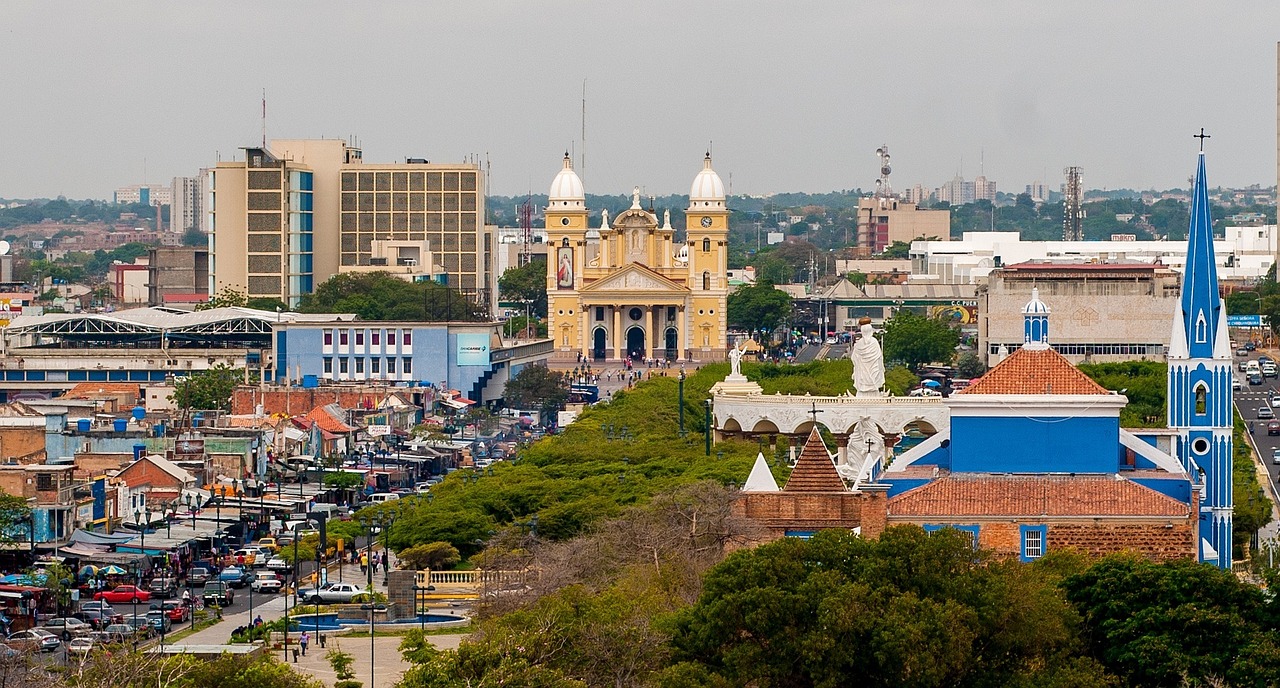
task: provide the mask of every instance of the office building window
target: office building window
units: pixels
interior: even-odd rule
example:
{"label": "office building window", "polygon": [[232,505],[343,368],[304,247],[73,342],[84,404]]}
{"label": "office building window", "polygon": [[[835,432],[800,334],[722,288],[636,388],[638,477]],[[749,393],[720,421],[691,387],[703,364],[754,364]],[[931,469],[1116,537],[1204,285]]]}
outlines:
{"label": "office building window", "polygon": [[403,334],[402,341],[404,346],[410,346],[412,343],[412,331],[407,329],[402,332]]}
{"label": "office building window", "polygon": [[323,357],[323,372],[330,375],[333,371],[333,361],[332,357]]}
{"label": "office building window", "polygon": [[412,374],[412,358],[403,358],[402,361],[402,372],[405,374]]}
{"label": "office building window", "polygon": [[364,357],[358,357],[353,360],[355,360],[355,372],[358,374],[362,374],[364,371]]}
{"label": "office building window", "polygon": [[344,329],[339,331],[339,344],[342,346],[347,346],[349,342],[349,331]]}
{"label": "office building window", "polygon": [[381,330],[373,330],[371,334],[371,343],[373,346],[377,346],[380,344],[380,340]]}
{"label": "office building window", "polygon": [[363,346],[364,342],[364,330],[356,330],[355,335],[355,344],[358,346]]}
{"label": "office building window", "polygon": [[371,373],[376,374],[380,374],[380,369],[381,359],[376,357],[370,359]]}
{"label": "office building window", "polygon": [[396,330],[387,330],[387,345],[393,347],[396,345]]}
{"label": "office building window", "polygon": [[328,329],[323,331],[323,344],[326,346],[332,346],[333,340],[333,331]]}
{"label": "office building window", "polygon": [[349,359],[345,357],[339,358],[339,374],[347,374],[349,371]]}
{"label": "office building window", "polygon": [[386,361],[387,374],[395,374],[396,370],[396,358],[387,358]]}

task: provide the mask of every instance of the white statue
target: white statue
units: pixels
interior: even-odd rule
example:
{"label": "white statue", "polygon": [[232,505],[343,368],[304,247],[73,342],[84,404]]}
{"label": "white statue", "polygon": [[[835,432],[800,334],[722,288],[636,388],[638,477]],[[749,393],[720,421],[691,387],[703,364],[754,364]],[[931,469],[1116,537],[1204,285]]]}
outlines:
{"label": "white statue", "polygon": [[742,377],[740,369],[741,360],[745,350],[736,346],[729,351],[728,355],[731,365],[730,377]]}
{"label": "white statue", "polygon": [[837,466],[837,471],[846,481],[855,485],[873,475],[876,464],[883,467],[886,454],[884,438],[879,428],[871,418],[865,417],[858,421],[849,436],[846,461]]}
{"label": "white statue", "polygon": [[872,326],[868,323],[863,323],[860,328],[861,336],[850,350],[850,358],[853,364],[853,380],[857,396],[878,397],[883,395],[881,390],[884,385],[884,362],[881,346],[874,336]]}
{"label": "white statue", "polygon": [[607,209],[602,209],[601,214],[601,229],[609,230],[609,214]]}

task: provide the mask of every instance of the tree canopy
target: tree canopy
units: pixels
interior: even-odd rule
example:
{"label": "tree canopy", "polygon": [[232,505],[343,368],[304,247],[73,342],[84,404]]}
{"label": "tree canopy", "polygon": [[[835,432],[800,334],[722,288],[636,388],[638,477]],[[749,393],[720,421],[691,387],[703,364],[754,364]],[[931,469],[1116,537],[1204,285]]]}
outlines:
{"label": "tree canopy", "polygon": [[916,372],[921,365],[929,363],[950,363],[960,338],[957,331],[943,321],[919,315],[906,309],[900,309],[884,324],[883,349],[886,362],[899,361],[907,365],[912,372]]}
{"label": "tree canopy", "polygon": [[457,321],[476,321],[484,319],[485,312],[470,299],[451,288],[430,281],[408,282],[385,272],[338,274],[316,287],[314,293],[302,296],[296,311],[304,313],[354,313],[364,320]]}
{"label": "tree canopy", "polygon": [[727,296],[727,320],[731,328],[749,331],[769,332],[778,326],[791,313],[792,299],[787,293],[775,288],[772,283],[766,280],[758,280],[755,284],[741,286]]}
{"label": "tree canopy", "polygon": [[523,266],[511,268],[504,272],[498,282],[501,302],[528,303],[530,307],[530,314],[542,318],[547,317],[547,266],[545,260],[533,260]]}
{"label": "tree canopy", "polygon": [[541,413],[544,424],[550,422],[549,417],[563,406],[569,395],[569,380],[565,373],[550,370],[546,365],[527,365],[505,383],[504,398],[508,406],[519,409],[537,410]]}
{"label": "tree canopy", "polygon": [[212,368],[187,375],[176,379],[170,398],[179,408],[186,410],[231,410],[231,397],[236,387],[243,379],[243,371],[237,370],[223,364],[218,364]]}

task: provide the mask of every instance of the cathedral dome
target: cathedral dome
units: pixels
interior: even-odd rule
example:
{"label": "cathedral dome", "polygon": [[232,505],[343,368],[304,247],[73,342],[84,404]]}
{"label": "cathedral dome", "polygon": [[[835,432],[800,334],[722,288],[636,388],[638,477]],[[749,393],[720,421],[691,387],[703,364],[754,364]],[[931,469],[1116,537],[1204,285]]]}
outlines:
{"label": "cathedral dome", "polygon": [[712,169],[710,153],[704,159],[704,166],[693,181],[690,193],[690,207],[702,207],[723,209],[725,205],[725,188],[723,182],[717,173]]}
{"label": "cathedral dome", "polygon": [[1048,306],[1040,300],[1038,293],[1038,288],[1033,288],[1031,300],[1023,307],[1022,312],[1025,315],[1046,315],[1050,313]]}
{"label": "cathedral dome", "polygon": [[572,161],[566,152],[563,162],[563,167],[552,182],[549,192],[549,205],[555,209],[569,208],[574,209],[585,209],[585,195],[582,182],[572,167]]}

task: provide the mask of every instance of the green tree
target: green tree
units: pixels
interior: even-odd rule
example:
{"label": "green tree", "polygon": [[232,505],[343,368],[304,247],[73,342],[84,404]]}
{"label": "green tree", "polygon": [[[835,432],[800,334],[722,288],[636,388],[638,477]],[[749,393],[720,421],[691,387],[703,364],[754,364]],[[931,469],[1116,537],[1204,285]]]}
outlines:
{"label": "green tree", "polygon": [[1111,680],[1097,663],[1080,662],[1073,610],[1065,604],[1046,571],[1014,562],[996,561],[974,551],[969,536],[949,528],[929,535],[917,526],[894,526],[874,541],[836,530],[818,532],[811,541],[787,538],[754,549],[736,552],[705,575],[702,595],[693,606],[676,613],[673,625],[673,666],[662,675],[657,685],[688,685],[689,676],[703,676],[709,685],[833,686],[1046,685],[1063,674],[1088,676],[1083,685],[1105,685]]}
{"label": "green tree", "polygon": [[955,365],[957,377],[970,379],[978,377],[986,372],[987,368],[986,364],[978,354],[973,352],[965,352],[956,357]]}
{"label": "green tree", "polygon": [[31,510],[26,500],[20,496],[11,495],[0,489],[0,543],[11,544],[24,542],[30,539],[29,521]]}
{"label": "green tree", "polygon": [[231,397],[235,389],[243,379],[243,372],[222,364],[218,364],[212,368],[177,378],[174,385],[174,390],[169,397],[177,406],[185,411],[213,409],[227,411],[231,411]]}
{"label": "green tree", "polygon": [[569,396],[569,381],[564,373],[551,370],[544,365],[527,365],[507,382],[504,391],[504,399],[510,408],[537,410],[541,412],[544,423],[548,422],[551,414],[563,407]]}
{"label": "green tree", "polygon": [[415,570],[449,570],[461,561],[461,556],[456,547],[446,542],[433,542],[412,546],[397,553],[397,557],[402,563],[403,568]]}
{"label": "green tree", "polygon": [[246,307],[248,302],[244,293],[240,292],[229,286],[225,286],[207,301],[196,305],[195,310],[200,311],[226,307]]}
{"label": "green tree", "polygon": [[337,647],[326,652],[325,657],[334,672],[336,680],[333,688],[361,688],[363,683],[354,680],[355,674],[353,670],[354,657],[348,653],[343,652]]}
{"label": "green tree", "polygon": [[770,332],[781,323],[791,313],[792,299],[787,293],[775,288],[771,282],[758,279],[754,285],[743,285],[730,294],[727,299],[727,318],[729,327],[746,331]]}
{"label": "green tree", "polygon": [[547,265],[545,260],[533,260],[523,266],[511,268],[504,272],[499,279],[500,301],[513,303],[529,304],[531,315],[544,319],[547,315]]}
{"label": "green tree", "polygon": [[1280,685],[1280,641],[1275,622],[1275,601],[1257,587],[1213,566],[1187,561],[1156,563],[1130,556],[1113,556],[1062,582],[1067,598],[1084,619],[1084,634],[1092,654],[1111,671],[1124,678],[1128,686],[1214,685],[1215,680],[1227,685]]}
{"label": "green tree", "polygon": [[909,258],[910,246],[910,242],[894,241],[879,254],[879,258],[890,259],[905,259]]}
{"label": "green tree", "polygon": [[900,361],[906,364],[912,372],[917,372],[920,366],[927,363],[950,363],[959,340],[958,332],[945,322],[919,315],[905,309],[900,309],[884,324],[883,348],[886,361]]}
{"label": "green tree", "polygon": [[430,281],[408,282],[385,272],[339,274],[317,286],[314,292],[302,297],[296,311],[303,313],[354,313],[365,320],[410,320],[434,322],[449,320],[460,321],[476,321],[486,318],[484,311],[470,299],[451,288]]}

